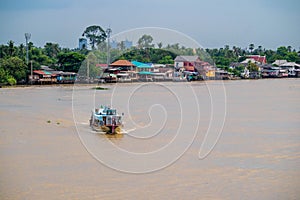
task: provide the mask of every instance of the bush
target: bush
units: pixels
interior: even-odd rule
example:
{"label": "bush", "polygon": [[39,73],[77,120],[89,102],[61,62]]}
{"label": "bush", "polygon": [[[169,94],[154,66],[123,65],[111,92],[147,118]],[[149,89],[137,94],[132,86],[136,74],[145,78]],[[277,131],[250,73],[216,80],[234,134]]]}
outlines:
{"label": "bush", "polygon": [[12,86],[12,85],[16,85],[17,82],[16,79],[9,75],[8,75],[7,79],[7,83]]}

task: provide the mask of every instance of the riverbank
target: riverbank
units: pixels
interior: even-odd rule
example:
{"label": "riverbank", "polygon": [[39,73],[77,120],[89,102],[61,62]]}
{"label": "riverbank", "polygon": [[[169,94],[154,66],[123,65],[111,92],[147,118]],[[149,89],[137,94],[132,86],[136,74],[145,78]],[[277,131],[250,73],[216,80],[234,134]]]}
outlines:
{"label": "riverbank", "polygon": [[229,81],[247,81],[266,80],[275,80],[294,79],[298,79],[300,80],[298,77],[290,77],[288,78],[278,78],[250,79],[243,79],[239,78],[235,79],[217,80],[211,79],[206,80],[194,81],[189,82],[185,80],[186,81],[141,81],[127,82],[107,83],[81,83],[77,82],[70,84],[48,84],[38,85],[36,84],[32,85],[28,84],[20,85],[14,85],[10,86],[6,85],[4,86],[0,86],[0,88],[30,88],[34,87],[38,88],[49,87],[74,87],[74,85],[79,86],[91,86],[95,88],[101,86],[119,84],[136,84],[155,83],[185,83],[198,83],[196,82],[202,83],[206,83],[218,81],[228,82]]}

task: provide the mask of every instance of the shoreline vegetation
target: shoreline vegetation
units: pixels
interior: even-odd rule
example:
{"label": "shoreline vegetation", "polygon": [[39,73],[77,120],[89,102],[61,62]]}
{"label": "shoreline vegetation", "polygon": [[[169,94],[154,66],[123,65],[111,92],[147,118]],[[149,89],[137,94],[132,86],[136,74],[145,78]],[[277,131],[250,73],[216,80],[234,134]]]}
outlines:
{"label": "shoreline vegetation", "polygon": [[[40,77],[46,77],[50,79],[50,83],[73,83],[79,80],[84,83],[95,82],[101,82],[111,64],[119,60],[126,60],[133,62],[141,63],[144,65],[156,64],[158,66],[156,69],[161,79],[153,79],[156,81],[162,81],[167,80],[161,78],[162,74],[169,73],[167,77],[168,80],[175,76],[187,79],[188,81],[199,80],[222,79],[258,78],[291,77],[300,77],[300,52],[290,46],[280,46],[276,50],[266,49],[263,46],[251,44],[245,48],[234,46],[225,45],[224,47],[211,49],[195,48],[184,47],[179,44],[164,44],[160,42],[154,45],[152,35],[142,35],[139,39],[136,46],[126,47],[124,41],[118,42],[116,46],[107,45],[107,35],[100,26],[92,26],[85,29],[83,36],[86,38],[79,38],[89,42],[91,49],[87,49],[87,44],[75,49],[63,48],[57,43],[48,42],[42,47],[37,47],[31,42],[15,46],[12,40],[8,41],[7,45],[4,44],[0,45],[0,87],[4,87],[8,85],[22,85],[43,84],[48,82],[39,82]],[[138,66],[135,72],[136,76],[132,79],[131,74],[129,74],[130,80],[149,81],[149,76],[153,75],[153,71],[147,67],[141,67],[142,71],[138,71]],[[122,66],[116,66],[113,70],[118,70],[119,78],[123,78],[128,75],[127,71],[122,71]],[[178,56],[179,58],[196,57],[196,60],[178,60]],[[101,35],[93,35],[94,30],[99,30]],[[117,75],[115,72],[109,71],[107,76]],[[180,66],[178,67],[178,62],[182,62]],[[144,80],[138,78],[143,76]]]}

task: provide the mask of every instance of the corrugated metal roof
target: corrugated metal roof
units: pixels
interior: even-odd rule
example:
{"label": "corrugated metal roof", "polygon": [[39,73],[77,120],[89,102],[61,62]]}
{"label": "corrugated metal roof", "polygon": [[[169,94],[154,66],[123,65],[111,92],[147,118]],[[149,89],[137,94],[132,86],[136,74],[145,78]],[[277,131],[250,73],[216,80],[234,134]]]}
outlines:
{"label": "corrugated metal roof", "polygon": [[127,60],[118,60],[113,63],[109,65],[111,66],[136,66]]}
{"label": "corrugated metal roof", "polygon": [[246,57],[253,59],[258,62],[262,63],[266,63],[266,56],[254,55],[249,55]]}
{"label": "corrugated metal roof", "polygon": [[151,64],[148,64],[136,61],[132,61],[132,64],[136,66],[138,68],[152,68]]}
{"label": "corrugated metal roof", "polygon": [[152,75],[154,73],[146,71],[140,71],[142,72],[138,72],[138,74],[143,75]]}

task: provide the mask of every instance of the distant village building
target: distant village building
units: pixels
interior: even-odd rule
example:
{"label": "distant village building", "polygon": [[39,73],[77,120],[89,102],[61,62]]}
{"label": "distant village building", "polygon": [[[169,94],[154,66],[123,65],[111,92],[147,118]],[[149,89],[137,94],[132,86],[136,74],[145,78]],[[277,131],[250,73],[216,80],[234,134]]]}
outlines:
{"label": "distant village building", "polygon": [[176,70],[180,70],[181,69],[185,71],[189,71],[194,72],[195,70],[195,66],[197,66],[201,61],[199,57],[197,56],[187,56],[179,55],[181,56],[177,56],[174,61],[174,67]]}
{"label": "distant village building", "polygon": [[250,55],[246,56],[247,58],[247,59],[240,63],[249,63],[249,62],[257,64],[265,64],[267,63],[266,56],[254,55]]}
{"label": "distant village building", "polygon": [[203,61],[200,60],[199,56],[187,56],[179,55],[181,56],[177,56],[174,61],[174,67],[175,71],[182,72],[186,71],[191,72],[195,72],[199,73],[202,77],[202,78],[207,79],[215,77],[215,67],[210,64],[210,63]]}
{"label": "distant village building", "polygon": [[279,72],[284,72],[284,69],[288,75],[288,76],[293,77],[299,77],[300,75],[300,64],[298,64],[294,62],[287,62],[287,60],[276,60],[276,61],[272,63],[272,65],[280,67],[281,71]]}
{"label": "distant village building", "polygon": [[33,76],[29,75],[28,79],[30,83],[35,84],[43,84],[62,83],[73,83],[76,81],[77,75],[77,74],[73,72],[69,72],[57,71],[47,66],[44,66],[42,65],[40,70],[33,70]]}
{"label": "distant village building", "polygon": [[118,69],[121,71],[135,71],[135,67],[137,67],[129,61],[127,60],[118,60],[116,61],[111,64],[110,65],[111,68]]}
{"label": "distant village building", "polygon": [[87,39],[85,38],[79,38],[79,48],[80,50],[85,49],[87,49]]}
{"label": "distant village building", "polygon": [[276,61],[272,63],[272,65],[279,66],[283,64],[287,63],[287,60],[274,60]]}

